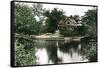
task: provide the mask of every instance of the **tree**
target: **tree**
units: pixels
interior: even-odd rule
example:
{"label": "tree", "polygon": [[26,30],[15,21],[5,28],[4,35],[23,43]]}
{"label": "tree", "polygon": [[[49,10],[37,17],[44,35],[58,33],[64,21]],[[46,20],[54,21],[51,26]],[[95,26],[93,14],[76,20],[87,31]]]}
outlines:
{"label": "tree", "polygon": [[22,4],[16,4],[15,7],[15,28],[16,28],[15,32],[19,34],[21,33],[24,34],[29,34],[27,35],[33,34],[37,34],[37,23],[36,19],[35,19],[33,14],[32,13],[32,9],[26,5]]}
{"label": "tree", "polygon": [[[19,66],[28,65],[36,64],[35,48],[35,45],[33,39],[30,39],[30,35],[33,34],[37,34],[37,26],[40,26],[38,25],[37,24],[36,18],[35,20],[33,13],[32,15],[32,9],[26,5],[22,3],[16,3],[15,6],[15,60],[14,58],[15,62],[15,66]],[[27,39],[23,37],[29,37]]]}
{"label": "tree", "polygon": [[[87,34],[90,36],[83,39],[83,41],[87,41],[82,43],[85,43],[81,45],[83,46],[81,48],[83,49],[81,49],[83,53],[82,53],[86,59],[87,58],[90,62],[96,62],[97,60],[97,42],[96,41],[97,37],[97,33],[96,35],[97,31],[96,29],[97,27],[97,10],[98,9],[94,8],[90,10],[89,9],[86,13],[85,11],[85,14],[82,19],[82,22],[86,25],[87,25],[89,29]],[[94,42],[91,42],[91,40],[94,40]],[[85,44],[87,43],[88,45]],[[89,43],[89,41],[90,41],[90,42]]]}
{"label": "tree", "polygon": [[80,20],[80,16],[78,15],[71,16],[73,15],[69,16],[69,18],[71,18],[75,20],[77,22],[81,21]]}
{"label": "tree", "polygon": [[38,3],[34,3],[32,6],[32,12],[34,15],[37,21],[37,32],[38,34],[42,34],[43,33],[45,26],[44,28],[43,22],[46,20],[44,18],[46,17],[42,14],[45,12],[45,9],[44,9],[42,4]]}
{"label": "tree", "polygon": [[96,36],[97,29],[96,31],[97,23],[97,9],[95,8],[91,10],[89,10],[86,12],[85,13],[84,17],[83,15],[82,21],[83,23],[89,26],[89,32],[88,32],[91,36],[92,34],[92,37]]}
{"label": "tree", "polygon": [[60,10],[56,8],[55,7],[52,11],[51,9],[51,13],[48,9],[44,14],[44,16],[46,16],[47,17],[46,22],[46,27],[47,25],[46,31],[52,33],[54,33],[57,29],[58,31],[58,22],[62,19],[66,17],[64,14],[64,11],[62,10]]}
{"label": "tree", "polygon": [[41,8],[44,6],[42,4],[38,3],[34,3],[32,7],[32,9],[34,16],[40,17],[39,18],[40,21],[43,16],[44,11],[45,13],[45,9]]}
{"label": "tree", "polygon": [[88,32],[89,27],[87,25],[83,24],[81,25],[83,26],[78,26],[75,30],[74,32],[76,32],[76,34],[82,36],[86,36]]}

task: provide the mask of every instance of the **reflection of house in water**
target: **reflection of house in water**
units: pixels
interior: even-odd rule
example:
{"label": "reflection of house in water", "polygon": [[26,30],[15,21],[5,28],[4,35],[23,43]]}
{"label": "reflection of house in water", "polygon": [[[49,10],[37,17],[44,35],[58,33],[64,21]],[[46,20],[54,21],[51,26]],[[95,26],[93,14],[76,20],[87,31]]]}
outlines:
{"label": "reflection of house in water", "polygon": [[76,22],[73,18],[67,18],[63,20],[61,20],[58,24],[58,28],[62,28],[65,27],[69,29],[70,30],[75,30],[73,29],[79,27],[77,26],[82,26],[81,21]]}

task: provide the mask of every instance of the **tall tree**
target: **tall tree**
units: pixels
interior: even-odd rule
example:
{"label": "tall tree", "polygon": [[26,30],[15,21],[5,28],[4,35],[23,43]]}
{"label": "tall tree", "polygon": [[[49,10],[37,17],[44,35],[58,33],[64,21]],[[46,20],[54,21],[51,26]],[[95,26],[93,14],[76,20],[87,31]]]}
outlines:
{"label": "tall tree", "polygon": [[96,31],[97,23],[97,8],[93,8],[92,10],[87,10],[89,11],[85,12],[85,14],[82,19],[82,22],[90,27],[89,31],[91,35],[95,35],[96,37],[96,33],[97,29]]}
{"label": "tall tree", "polygon": [[15,3],[15,30],[16,28],[15,33],[16,33],[15,36],[15,66],[20,66],[29,65],[36,64],[35,48],[35,47],[33,39],[31,39],[29,35],[32,34],[37,34],[37,23],[36,19],[35,19],[33,14],[32,13],[32,9],[26,5],[22,3]]}
{"label": "tall tree", "polygon": [[16,4],[15,7],[15,23],[16,33],[30,34],[36,34],[36,28],[37,30],[36,26],[37,22],[36,19],[35,19],[33,14],[32,13],[32,9],[26,5],[24,4]]}
{"label": "tall tree", "polygon": [[44,29],[43,23],[45,19],[44,20],[45,16],[43,14],[45,11],[45,9],[44,9],[42,4],[38,3],[34,3],[32,6],[32,12],[34,15],[37,21],[37,27],[38,29],[37,30],[38,34],[41,34]]}
{"label": "tall tree", "polygon": [[75,20],[76,22],[80,21],[80,16],[78,15],[71,16],[73,15],[69,16],[69,18],[71,18]]}
{"label": "tall tree", "polygon": [[52,11],[51,9],[51,13],[48,9],[44,14],[47,18],[46,23],[47,28],[47,32],[54,33],[58,28],[58,23],[60,20],[65,18],[67,16],[64,15],[64,11],[62,10],[60,10],[56,8],[55,7]]}

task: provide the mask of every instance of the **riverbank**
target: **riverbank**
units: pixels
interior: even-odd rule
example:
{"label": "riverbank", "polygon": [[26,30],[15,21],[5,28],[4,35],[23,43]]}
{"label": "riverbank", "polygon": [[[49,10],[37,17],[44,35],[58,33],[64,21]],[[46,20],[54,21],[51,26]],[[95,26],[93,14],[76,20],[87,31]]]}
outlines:
{"label": "riverbank", "polygon": [[80,41],[82,37],[83,38],[85,37],[83,36],[77,36],[69,37],[65,37],[53,35],[29,35],[31,36],[27,35],[24,35],[16,34],[15,37],[28,39],[39,40],[60,40],[71,41],[69,40],[74,41]]}

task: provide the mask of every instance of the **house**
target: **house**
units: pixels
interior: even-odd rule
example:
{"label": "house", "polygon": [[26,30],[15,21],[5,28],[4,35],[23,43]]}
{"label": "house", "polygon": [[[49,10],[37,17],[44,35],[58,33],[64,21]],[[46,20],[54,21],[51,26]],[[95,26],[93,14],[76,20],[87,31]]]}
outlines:
{"label": "house", "polygon": [[69,29],[70,30],[75,30],[73,29],[79,27],[77,26],[82,26],[81,21],[76,22],[73,18],[67,18],[63,20],[60,20],[59,24],[58,22],[58,27],[59,29],[65,27]]}

